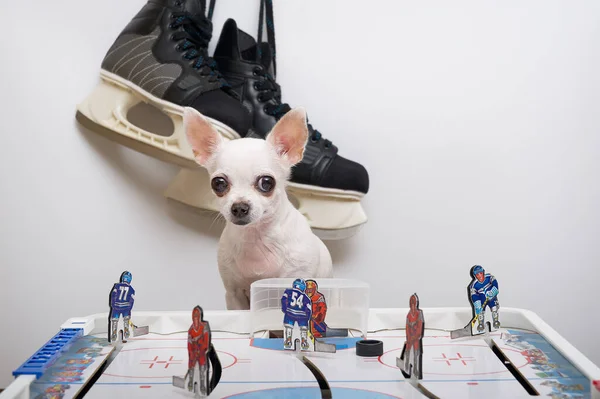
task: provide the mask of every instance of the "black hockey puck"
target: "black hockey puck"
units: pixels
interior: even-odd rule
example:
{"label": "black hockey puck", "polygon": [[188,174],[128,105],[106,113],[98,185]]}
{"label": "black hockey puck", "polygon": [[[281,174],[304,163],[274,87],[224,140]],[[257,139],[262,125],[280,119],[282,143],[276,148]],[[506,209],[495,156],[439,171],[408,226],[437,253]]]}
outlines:
{"label": "black hockey puck", "polygon": [[381,356],[383,353],[383,342],[378,340],[361,340],[356,342],[356,356],[370,357]]}

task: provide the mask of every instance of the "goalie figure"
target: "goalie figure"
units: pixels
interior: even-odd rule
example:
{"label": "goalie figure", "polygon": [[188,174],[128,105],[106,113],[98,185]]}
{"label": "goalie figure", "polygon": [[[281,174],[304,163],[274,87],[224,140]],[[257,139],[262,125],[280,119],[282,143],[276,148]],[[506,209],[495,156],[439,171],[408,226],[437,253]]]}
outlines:
{"label": "goalie figure", "polygon": [[498,313],[499,309],[499,302],[497,296],[499,292],[498,287],[498,283],[494,276],[485,272],[481,265],[474,265],[471,270],[473,280],[469,287],[470,298],[478,321],[477,330],[480,333],[484,331],[485,319],[485,310],[488,306],[491,309],[493,321],[493,328],[497,330],[500,326]]}
{"label": "goalie figure", "polygon": [[325,320],[327,309],[325,298],[318,290],[318,286],[316,280],[306,280],[306,295],[310,298],[312,305],[312,314],[310,322],[310,331],[315,338],[321,338],[327,335],[327,325]]}
{"label": "goalie figure", "polygon": [[189,377],[188,384],[188,391],[194,392],[194,369],[198,364],[199,374],[199,391],[201,395],[208,396],[208,365],[207,356],[209,348],[210,338],[210,328],[207,321],[203,321],[203,312],[201,306],[197,306],[193,309],[192,316],[193,323],[188,332],[188,354],[189,358],[188,367],[188,373]]}
{"label": "goalie figure", "polygon": [[130,323],[131,313],[134,303],[135,291],[131,285],[132,275],[129,271],[124,271],[120,277],[119,283],[115,283],[111,291],[109,303],[110,308],[109,317],[109,323],[110,325],[108,338],[109,342],[117,342],[118,326],[119,319],[122,315],[124,328],[123,335],[124,340],[128,339],[130,335]]}
{"label": "goalie figure", "polygon": [[284,349],[294,349],[293,332],[295,324],[299,325],[301,337],[301,349],[306,350],[310,349],[308,338],[308,329],[312,314],[312,304],[310,299],[306,293],[306,282],[302,279],[296,279],[293,283],[292,288],[286,289],[281,299],[281,308],[284,315],[284,328],[285,332]]}

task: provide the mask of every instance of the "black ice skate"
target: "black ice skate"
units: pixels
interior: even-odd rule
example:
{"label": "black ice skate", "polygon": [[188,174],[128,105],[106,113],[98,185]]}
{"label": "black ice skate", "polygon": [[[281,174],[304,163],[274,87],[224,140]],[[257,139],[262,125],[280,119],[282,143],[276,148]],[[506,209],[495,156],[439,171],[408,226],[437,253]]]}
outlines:
{"label": "black ice skate", "polygon": [[[248,111],[241,104],[217,70],[215,61],[208,57],[207,49],[212,33],[211,17],[214,5],[214,0],[207,11],[205,0],[149,0],[125,28],[108,51],[101,65],[100,82],[95,91],[78,106],[77,120],[91,130],[129,147],[167,162],[199,169],[193,158],[192,150],[186,140],[182,123],[183,106],[193,107],[209,118],[217,130],[225,137],[234,139],[246,134],[251,122]],[[173,133],[169,136],[149,132],[131,123],[127,117],[128,111],[141,102],[148,103],[169,116],[173,123]]]}
{"label": "black ice skate", "polygon": [[[314,232],[320,237],[326,239],[346,238],[354,234],[367,219],[359,202],[369,189],[369,177],[365,168],[361,165],[338,155],[338,149],[309,124],[309,139],[307,143],[303,160],[293,168],[288,191],[296,200],[300,211],[306,216]],[[276,68],[271,3],[267,1],[267,31],[271,44],[262,42],[258,43],[248,34],[238,29],[235,21],[230,19],[225,23],[215,50],[214,58],[220,71],[252,114],[252,132],[247,136],[264,138],[283,115],[291,109],[288,104],[282,103],[280,86],[275,81]],[[207,177],[194,172],[181,171],[167,192],[167,196],[178,201],[200,208],[207,209],[211,207],[202,192],[194,193],[190,191],[193,187],[208,186]],[[261,6],[261,17],[264,10]]]}

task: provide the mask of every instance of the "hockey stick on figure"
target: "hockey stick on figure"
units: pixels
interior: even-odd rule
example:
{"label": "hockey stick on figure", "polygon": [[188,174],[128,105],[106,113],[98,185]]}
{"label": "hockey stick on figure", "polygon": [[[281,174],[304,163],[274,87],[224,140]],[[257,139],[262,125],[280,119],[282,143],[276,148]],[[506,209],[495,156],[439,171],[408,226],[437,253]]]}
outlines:
{"label": "hockey stick on figure", "polygon": [[[469,323],[464,327],[460,329],[451,331],[451,339],[454,339],[463,337],[468,336],[472,336],[472,329],[474,328],[479,315],[475,313],[475,315]],[[484,310],[488,302],[488,301],[487,297],[482,306],[482,310],[483,308]]]}
{"label": "hockey stick on figure", "polygon": [[[478,318],[478,314],[476,314],[473,318],[470,323],[471,327],[474,327]],[[489,298],[486,298],[481,308],[482,308],[482,312],[486,311],[485,310],[485,308],[489,301]]]}

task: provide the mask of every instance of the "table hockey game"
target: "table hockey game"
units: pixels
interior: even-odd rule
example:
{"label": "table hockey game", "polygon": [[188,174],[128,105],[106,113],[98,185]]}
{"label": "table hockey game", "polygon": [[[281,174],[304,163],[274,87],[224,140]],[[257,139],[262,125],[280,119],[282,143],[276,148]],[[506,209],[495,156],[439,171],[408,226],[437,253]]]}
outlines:
{"label": "table hockey game", "polygon": [[[249,311],[205,311],[204,316],[211,323],[212,341],[223,368],[220,381],[210,398],[345,398],[350,399],[429,398],[523,398],[533,396],[560,398],[598,398],[599,392],[592,381],[600,379],[600,370],[535,314],[521,309],[502,309],[501,329],[478,336],[450,339],[450,331],[464,326],[471,319],[471,310],[467,308],[423,308],[426,326],[423,341],[423,377],[418,384],[404,378],[396,364],[405,340],[404,322],[408,308],[366,309],[363,320],[350,328],[348,337],[322,339],[336,345],[336,353],[308,352],[283,350],[283,339],[272,332],[282,327],[273,324],[277,309],[264,309]],[[190,324],[190,311],[180,312],[135,312],[132,317],[138,325],[149,326],[149,333],[116,345],[107,341],[107,313],[72,319],[61,326],[61,331],[78,330],[73,342],[41,375],[20,374],[0,398],[64,399],[71,398],[193,398],[194,394],[172,385],[173,376],[183,376],[187,370],[187,330]],[[383,341],[383,355],[374,357],[356,356],[355,342],[366,338]],[[262,316],[266,310],[272,314],[266,318]],[[257,327],[272,326],[257,332]],[[319,369],[316,374],[308,363]],[[330,310],[335,316],[335,305]]]}

